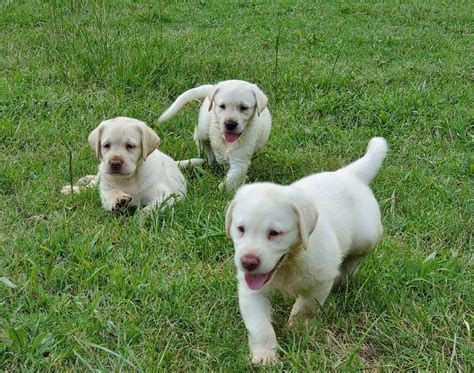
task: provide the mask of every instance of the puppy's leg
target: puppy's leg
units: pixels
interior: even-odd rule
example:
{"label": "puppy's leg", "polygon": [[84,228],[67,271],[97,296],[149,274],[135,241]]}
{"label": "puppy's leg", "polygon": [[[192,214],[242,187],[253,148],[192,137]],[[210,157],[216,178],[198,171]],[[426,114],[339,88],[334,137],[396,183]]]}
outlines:
{"label": "puppy's leg", "polygon": [[215,155],[212,149],[211,145],[207,132],[203,130],[199,130],[199,125],[195,129],[194,134],[193,136],[196,143],[200,152],[204,152],[206,159],[208,164],[213,164],[216,160]]}
{"label": "puppy's leg", "polygon": [[250,165],[250,162],[239,162],[231,161],[229,170],[224,181],[219,185],[221,188],[225,186],[229,190],[233,190],[240,186],[244,182],[247,171]]}
{"label": "puppy's leg", "polygon": [[200,141],[200,147],[204,153],[207,160],[208,164],[212,164],[215,163],[216,160],[215,155],[212,149],[211,145],[209,141]]}
{"label": "puppy's leg", "polygon": [[112,189],[105,191],[101,191],[101,196],[103,208],[108,211],[117,212],[125,208],[128,208],[133,197],[129,195],[120,190],[116,189]]}
{"label": "puppy's leg", "polygon": [[359,256],[354,256],[346,257],[340,267],[340,273],[334,283],[334,288],[342,287],[356,274],[359,268],[359,265],[367,255],[361,255]]}
{"label": "puppy's leg", "polygon": [[278,361],[278,345],[275,333],[271,323],[271,306],[269,300],[263,294],[252,294],[245,290],[239,287],[239,301],[240,309],[244,322],[249,334],[249,346],[253,363],[262,365],[274,363]]}
{"label": "puppy's leg", "polygon": [[292,328],[295,324],[298,315],[301,314],[309,319],[315,316],[319,309],[319,306],[312,294],[306,294],[298,296],[292,308],[287,324],[287,328]]}
{"label": "puppy's leg", "polygon": [[163,186],[158,189],[161,191],[160,194],[157,198],[146,203],[146,206],[141,209],[141,215],[145,215],[156,209],[160,209],[163,207],[170,207],[176,203],[184,198],[185,194],[181,192],[177,193],[164,186]]}
{"label": "puppy's leg", "polygon": [[307,317],[308,320],[315,316],[319,310],[323,305],[332,288],[334,281],[327,281],[319,284],[313,291],[299,296],[294,304],[288,320],[287,327],[292,328],[295,323],[297,315],[302,314]]}

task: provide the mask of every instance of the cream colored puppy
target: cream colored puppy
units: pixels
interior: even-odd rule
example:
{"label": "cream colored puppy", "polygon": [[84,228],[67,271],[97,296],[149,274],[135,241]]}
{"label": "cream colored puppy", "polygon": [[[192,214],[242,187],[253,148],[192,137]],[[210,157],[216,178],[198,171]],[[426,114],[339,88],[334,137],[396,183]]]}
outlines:
{"label": "cream colored puppy", "polygon": [[[124,209],[134,209],[140,205],[145,213],[163,203],[171,204],[185,196],[186,192],[186,182],[176,162],[171,158],[157,149],[160,142],[159,136],[143,122],[136,119],[124,117],[118,117],[103,122],[90,133],[88,140],[97,157],[101,160],[97,176],[88,176],[80,180],[87,186],[94,186],[98,181],[103,208],[109,211],[118,211]],[[70,186],[65,186],[62,191],[64,195],[71,190]],[[76,186],[77,190],[73,187],[73,192],[77,192],[82,187]]]}
{"label": "cream colored puppy", "polygon": [[297,314],[312,317],[324,303],[333,286],[342,284],[355,273],[358,265],[379,241],[383,231],[379,206],[368,184],[377,173],[387,152],[387,144],[384,138],[373,138],[370,142],[366,153],[363,157],[351,164],[334,172],[324,172],[306,177],[288,186],[284,186],[268,183],[257,183],[243,186],[237,192],[226,213],[226,229],[235,246],[235,261],[238,271],[238,289],[240,310],[249,335],[249,344],[253,362],[257,364],[266,364],[278,361],[278,344],[271,320],[271,307],[268,297],[275,292],[296,297],[288,322],[291,327]]}
{"label": "cream colored puppy", "polygon": [[225,180],[220,186],[225,186],[229,189],[233,189],[243,183],[254,153],[259,151],[267,142],[271,128],[271,116],[267,106],[268,99],[258,86],[245,81],[237,80],[227,80],[214,85],[204,85],[187,91],[180,95],[176,100],[158,119],[160,123],[166,121],[172,117],[185,105],[193,100],[204,100],[199,113],[198,123],[194,135],[195,140],[199,148],[203,150],[206,156],[208,163],[212,164],[216,161],[221,164],[229,164],[229,170]]}

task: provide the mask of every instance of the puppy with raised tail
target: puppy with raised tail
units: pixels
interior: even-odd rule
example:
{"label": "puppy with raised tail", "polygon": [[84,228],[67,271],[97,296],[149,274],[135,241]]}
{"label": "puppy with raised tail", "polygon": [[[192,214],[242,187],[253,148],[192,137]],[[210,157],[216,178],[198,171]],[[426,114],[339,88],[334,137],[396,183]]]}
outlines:
{"label": "puppy with raised tail", "polygon": [[[90,133],[88,140],[91,147],[101,161],[97,175],[90,175],[80,179],[81,186],[65,186],[61,192],[67,194],[74,192],[79,192],[81,188],[93,186],[99,183],[99,187],[103,208],[109,211],[117,211],[125,209],[134,210],[137,206],[141,206],[143,212],[147,212],[164,203],[169,205],[183,198],[186,193],[186,181],[176,162],[171,158],[157,149],[160,143],[160,138],[154,131],[143,122],[136,119],[124,117],[118,117],[103,122]],[[190,163],[200,163],[198,159],[182,161],[184,167]]]}
{"label": "puppy with raised tail", "polygon": [[237,192],[226,213],[226,230],[235,247],[235,261],[238,271],[238,287],[240,311],[249,334],[249,345],[253,362],[257,364],[268,364],[278,361],[278,344],[271,320],[271,307],[268,297],[276,292],[295,297],[296,301],[290,313],[288,324],[292,326],[298,313],[308,317],[313,316],[324,303],[331,289],[346,282],[356,271],[359,264],[378,242],[383,232],[379,207],[369,184],[380,168],[388,150],[385,139],[378,137],[370,140],[366,154],[355,162],[334,172],[325,172],[308,176],[288,186],[265,183],[256,183],[243,186]]}
{"label": "puppy with raised tail", "polygon": [[204,85],[189,90],[180,95],[176,100],[158,119],[160,123],[168,120],[172,117],[184,106],[193,100],[204,100],[199,112],[198,123],[194,133],[194,138],[199,148],[205,153],[208,163],[212,164],[216,161],[221,164],[229,164],[229,170],[224,181],[220,186],[224,186],[229,189],[234,189],[243,183],[254,153],[259,151],[267,142],[271,128],[271,116],[267,106],[268,99],[258,86],[245,81],[237,80],[227,80],[214,85]]}

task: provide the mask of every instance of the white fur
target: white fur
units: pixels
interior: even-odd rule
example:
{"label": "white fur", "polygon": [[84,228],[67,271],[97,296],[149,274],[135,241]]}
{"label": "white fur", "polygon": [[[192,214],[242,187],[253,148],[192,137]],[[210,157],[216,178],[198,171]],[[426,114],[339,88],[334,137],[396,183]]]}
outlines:
{"label": "white fur", "polygon": [[[387,152],[387,144],[384,138],[372,138],[365,155],[355,162],[334,172],[324,172],[306,177],[288,186],[283,186],[270,183],[256,183],[241,187],[227,210],[226,219],[227,232],[234,242],[235,252],[235,261],[238,271],[238,286],[240,310],[249,335],[249,344],[253,362],[261,365],[278,361],[278,344],[271,322],[271,307],[268,296],[276,291],[297,298],[290,315],[288,325],[293,325],[296,315],[301,314],[309,317],[315,314],[324,303],[332,287],[343,284],[356,270],[358,265],[379,241],[383,231],[378,203],[368,185],[379,169]],[[252,290],[246,279],[255,274],[265,279],[272,270],[269,280],[258,289]],[[257,257],[260,262],[258,267],[250,271],[244,268],[242,262],[244,256]]]}
{"label": "white fur", "polygon": [[[204,152],[209,163],[217,162],[223,164],[229,164],[229,170],[223,184],[229,189],[234,189],[243,183],[254,153],[259,151],[267,142],[271,128],[271,116],[267,106],[268,99],[258,86],[245,81],[235,80],[221,81],[215,85],[204,85],[189,90],[180,95],[176,100],[158,119],[160,123],[166,121],[172,117],[185,105],[193,100],[204,100],[199,112],[198,124],[195,130],[194,137],[197,144]],[[225,123],[230,120],[237,122],[237,127],[232,132],[239,136],[235,142],[229,142],[225,140],[226,127]]]}
{"label": "white fur", "polygon": [[[141,206],[145,213],[163,203],[172,204],[176,200],[182,199],[186,193],[186,182],[176,162],[171,158],[157,149],[160,142],[158,135],[143,122],[132,118],[120,117],[103,121],[89,136],[89,142],[97,157],[101,159],[97,175],[89,175],[81,179],[83,186],[73,186],[72,192],[79,192],[81,188],[93,186],[99,182],[99,187],[103,208],[109,211],[117,211],[123,208]],[[110,161],[119,160],[123,162],[119,172],[112,170]],[[200,164],[202,160],[191,160],[184,161],[184,166]],[[71,185],[63,188],[62,193],[67,194],[71,192]]]}

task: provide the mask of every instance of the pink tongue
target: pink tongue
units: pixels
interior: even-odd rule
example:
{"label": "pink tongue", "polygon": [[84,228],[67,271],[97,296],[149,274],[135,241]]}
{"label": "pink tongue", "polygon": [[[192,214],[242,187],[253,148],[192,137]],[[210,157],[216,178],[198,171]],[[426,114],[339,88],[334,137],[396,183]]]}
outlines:
{"label": "pink tongue", "polygon": [[224,138],[226,142],[231,143],[235,142],[238,139],[240,135],[235,133],[224,132]]}
{"label": "pink tongue", "polygon": [[245,273],[244,276],[246,282],[250,289],[254,290],[258,290],[259,289],[266,283],[270,276],[270,273],[260,274],[255,274]]}

